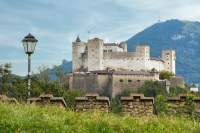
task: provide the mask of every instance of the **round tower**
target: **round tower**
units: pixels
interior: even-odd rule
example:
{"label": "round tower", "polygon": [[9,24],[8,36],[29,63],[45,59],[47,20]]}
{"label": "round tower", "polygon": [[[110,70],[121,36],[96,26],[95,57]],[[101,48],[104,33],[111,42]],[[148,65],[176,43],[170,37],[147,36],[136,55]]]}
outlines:
{"label": "round tower", "polygon": [[88,45],[87,43],[88,47],[88,71],[101,70],[103,69],[103,48],[104,44],[103,40],[98,38],[96,38],[88,40]]}
{"label": "round tower", "polygon": [[72,44],[72,66],[73,72],[80,71],[83,66],[83,62],[82,55],[85,51],[85,47],[86,47],[85,43],[80,40],[79,36],[78,35],[76,39]]}

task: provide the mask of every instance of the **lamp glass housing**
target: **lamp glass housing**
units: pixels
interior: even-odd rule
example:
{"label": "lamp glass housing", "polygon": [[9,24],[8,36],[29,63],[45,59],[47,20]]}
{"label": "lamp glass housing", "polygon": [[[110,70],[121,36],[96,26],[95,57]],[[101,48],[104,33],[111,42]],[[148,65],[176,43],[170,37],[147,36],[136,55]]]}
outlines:
{"label": "lamp glass housing", "polygon": [[25,53],[28,54],[33,54],[36,46],[36,44],[38,40],[36,39],[35,38],[35,37],[30,34],[28,34],[22,41]]}

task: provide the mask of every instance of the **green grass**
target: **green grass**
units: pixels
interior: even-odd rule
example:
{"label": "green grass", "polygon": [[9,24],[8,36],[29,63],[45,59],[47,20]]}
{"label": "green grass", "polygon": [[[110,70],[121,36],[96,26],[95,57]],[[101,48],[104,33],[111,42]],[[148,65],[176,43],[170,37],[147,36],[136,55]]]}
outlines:
{"label": "green grass", "polygon": [[200,123],[192,119],[178,117],[166,116],[139,117],[123,116],[114,114],[108,113],[110,114],[97,112],[89,113],[78,113],[64,109],[53,107],[42,107],[30,105],[22,105],[0,104],[0,133],[33,133],[31,132],[41,133],[45,132],[52,133],[60,133],[64,132],[69,133],[200,133]]}

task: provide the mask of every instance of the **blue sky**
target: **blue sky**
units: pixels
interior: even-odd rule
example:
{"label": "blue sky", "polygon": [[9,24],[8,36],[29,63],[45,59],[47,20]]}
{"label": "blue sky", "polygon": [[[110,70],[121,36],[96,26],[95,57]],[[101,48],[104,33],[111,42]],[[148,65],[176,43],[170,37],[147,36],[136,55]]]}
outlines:
{"label": "blue sky", "polygon": [[[158,22],[159,18],[163,21],[170,19],[178,19],[199,21],[200,17],[200,0],[187,0],[189,1],[175,0],[171,1],[167,0],[0,0],[0,64],[9,62],[12,63],[12,69],[13,73],[21,75],[26,75],[27,71],[27,58],[24,53],[21,41],[30,31],[39,41],[36,47],[36,51],[32,57],[32,67],[33,72],[37,72],[37,68],[42,65],[53,67],[51,66],[61,64],[63,59],[71,60],[71,42],[79,35],[81,39],[85,41],[89,38],[98,37],[108,41],[118,42],[126,40],[138,32],[155,23]],[[88,30],[91,33],[88,35]]]}

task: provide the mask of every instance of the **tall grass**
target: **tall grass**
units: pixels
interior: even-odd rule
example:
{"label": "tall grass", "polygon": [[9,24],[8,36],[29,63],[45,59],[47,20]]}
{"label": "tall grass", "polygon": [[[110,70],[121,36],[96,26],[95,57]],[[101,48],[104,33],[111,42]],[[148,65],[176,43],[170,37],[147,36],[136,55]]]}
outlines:
{"label": "tall grass", "polygon": [[61,132],[68,133],[200,133],[200,123],[192,119],[186,118],[167,116],[136,117],[115,115],[116,114],[96,112],[90,113],[79,113],[68,110],[55,107],[42,107],[31,105],[21,105],[23,104],[16,105],[6,104],[0,103],[0,133],[33,133],[31,132],[41,133],[45,132],[52,133],[63,133]]}

